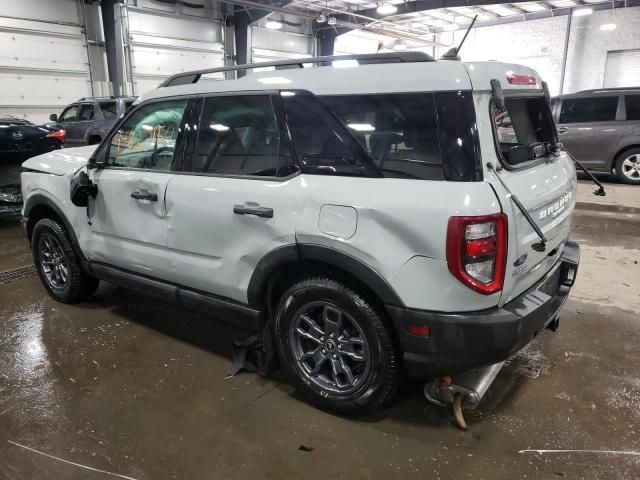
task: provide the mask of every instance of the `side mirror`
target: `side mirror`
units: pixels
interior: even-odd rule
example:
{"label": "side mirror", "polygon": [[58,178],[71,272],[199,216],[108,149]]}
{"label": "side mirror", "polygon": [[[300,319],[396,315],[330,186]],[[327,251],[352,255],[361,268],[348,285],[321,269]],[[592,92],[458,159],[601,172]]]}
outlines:
{"label": "side mirror", "polygon": [[57,114],[54,113],[50,115],[49,118],[51,121],[56,122],[58,121],[58,117]]}
{"label": "side mirror", "polygon": [[82,207],[88,206],[89,197],[94,198],[98,195],[98,188],[90,179],[86,172],[80,170],[71,180],[70,199],[75,206]]}

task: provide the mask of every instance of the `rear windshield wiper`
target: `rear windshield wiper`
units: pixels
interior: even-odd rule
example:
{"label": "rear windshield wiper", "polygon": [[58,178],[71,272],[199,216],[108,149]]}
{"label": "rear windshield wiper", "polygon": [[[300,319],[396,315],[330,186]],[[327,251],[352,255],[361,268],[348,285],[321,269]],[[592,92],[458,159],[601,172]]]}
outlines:
{"label": "rear windshield wiper", "polygon": [[519,200],[517,196],[513,193],[502,179],[492,162],[488,162],[487,166],[494,174],[506,191],[513,202],[523,215],[532,228],[539,237],[541,241],[533,244],[531,246],[535,251],[542,252],[546,251],[546,245],[548,241],[543,233],[525,208]]}

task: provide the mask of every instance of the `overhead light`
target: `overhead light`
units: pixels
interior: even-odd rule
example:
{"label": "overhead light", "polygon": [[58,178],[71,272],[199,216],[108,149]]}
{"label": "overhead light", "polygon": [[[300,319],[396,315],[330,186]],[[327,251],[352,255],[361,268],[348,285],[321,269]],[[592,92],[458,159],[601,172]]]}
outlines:
{"label": "overhead light", "polygon": [[393,47],[394,50],[405,50],[408,48],[407,44],[401,41],[397,41]]}
{"label": "overhead light", "polygon": [[350,123],[351,124],[347,124],[347,127],[359,132],[370,132],[375,131],[375,127],[374,126],[370,124]]}
{"label": "overhead light", "polygon": [[335,25],[337,24],[337,20],[335,16],[329,16],[327,20],[327,24],[330,25]]}
{"label": "overhead light", "polygon": [[345,60],[337,60],[332,62],[332,66],[335,68],[352,68],[360,66],[358,60],[352,59],[347,59]]}
{"label": "overhead light", "polygon": [[265,23],[265,27],[269,29],[276,30],[278,30],[282,28],[283,26],[282,22],[270,20]]}
{"label": "overhead light", "polygon": [[288,84],[292,81],[284,77],[264,77],[262,78],[258,78],[257,81],[263,84]]}
{"label": "overhead light", "polygon": [[316,19],[316,22],[319,23],[323,23],[327,22],[327,18],[325,14],[322,12],[321,12]]}
{"label": "overhead light", "polygon": [[590,15],[593,13],[593,9],[588,7],[584,8],[580,8],[573,11],[573,16],[585,16]]}
{"label": "overhead light", "polygon": [[441,28],[445,31],[449,31],[450,32],[455,31],[459,29],[459,27],[458,25],[454,23],[449,23],[451,24],[446,24]]}
{"label": "overhead light", "polygon": [[376,12],[381,15],[389,15],[393,14],[397,12],[397,7],[394,5],[389,3],[385,3],[383,2],[377,7]]}
{"label": "overhead light", "polygon": [[225,125],[221,124],[211,124],[210,127],[212,129],[219,132],[225,132],[229,130],[229,127]]}
{"label": "overhead light", "polygon": [[605,31],[611,31],[616,29],[617,27],[618,26],[614,23],[611,23],[607,24],[603,24],[600,26],[600,30]]}

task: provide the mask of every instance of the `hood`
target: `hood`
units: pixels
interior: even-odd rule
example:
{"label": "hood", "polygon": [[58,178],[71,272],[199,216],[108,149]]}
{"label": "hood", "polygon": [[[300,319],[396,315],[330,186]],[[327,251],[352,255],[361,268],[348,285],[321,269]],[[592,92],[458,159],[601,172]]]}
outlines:
{"label": "hood", "polygon": [[98,145],[90,145],[81,147],[60,149],[28,159],[22,165],[23,168],[57,175],[63,175],[70,172],[74,172],[86,164],[93,153],[96,149]]}

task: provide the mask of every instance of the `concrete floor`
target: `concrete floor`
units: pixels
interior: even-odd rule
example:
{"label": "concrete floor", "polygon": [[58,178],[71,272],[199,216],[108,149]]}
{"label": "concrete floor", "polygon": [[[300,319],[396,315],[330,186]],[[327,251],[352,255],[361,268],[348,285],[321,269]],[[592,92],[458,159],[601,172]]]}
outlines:
{"label": "concrete floor", "polygon": [[[106,478],[155,479],[250,479],[319,478],[372,479],[404,478],[455,479],[636,479],[640,477],[640,332],[639,221],[634,215],[583,210],[577,213],[574,235],[583,245],[583,262],[573,297],[564,309],[558,333],[545,332],[502,371],[478,412],[469,416],[470,430],[463,433],[452,426],[451,412],[426,404],[419,385],[405,386],[395,406],[379,415],[353,420],[330,415],[304,404],[278,374],[267,378],[245,373],[225,380],[233,340],[243,334],[239,330],[103,283],[92,302],[74,306],[60,305],[47,297],[37,277],[0,285],[0,479],[97,479]],[[0,223],[0,272],[30,263],[30,257],[17,223]],[[590,450],[628,452],[636,454],[594,452]],[[554,450],[541,454],[529,450]]]}

